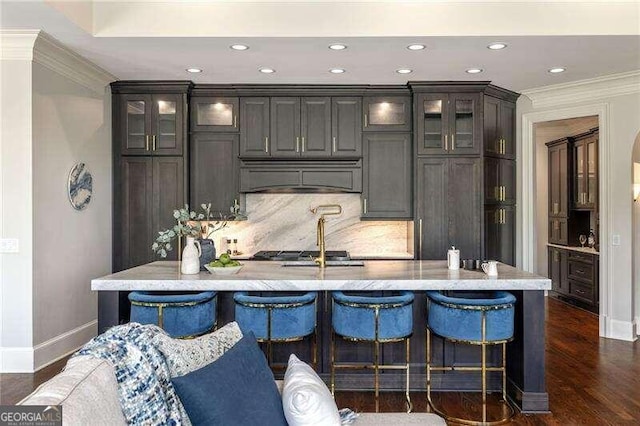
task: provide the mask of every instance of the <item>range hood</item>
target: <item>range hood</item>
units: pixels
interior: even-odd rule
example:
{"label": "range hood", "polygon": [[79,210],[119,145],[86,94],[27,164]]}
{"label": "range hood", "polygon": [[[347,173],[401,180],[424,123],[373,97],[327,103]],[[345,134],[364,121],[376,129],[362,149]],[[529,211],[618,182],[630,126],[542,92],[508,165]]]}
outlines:
{"label": "range hood", "polygon": [[324,161],[290,161],[286,160],[278,161],[245,160],[241,162],[240,171],[240,193],[266,192],[290,193],[295,192],[321,192],[362,193],[362,159],[357,160]]}

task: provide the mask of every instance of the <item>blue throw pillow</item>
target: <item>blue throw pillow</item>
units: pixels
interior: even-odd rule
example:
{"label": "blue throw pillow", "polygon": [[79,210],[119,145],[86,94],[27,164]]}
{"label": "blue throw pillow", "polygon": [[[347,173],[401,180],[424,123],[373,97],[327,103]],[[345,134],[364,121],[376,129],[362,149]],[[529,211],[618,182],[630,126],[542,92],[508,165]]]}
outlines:
{"label": "blue throw pillow", "polygon": [[248,331],[242,339],[213,363],[183,376],[171,380],[193,425],[244,425],[269,426],[287,425],[283,410],[281,397],[275,383],[273,374],[268,365],[266,359],[252,333]]}

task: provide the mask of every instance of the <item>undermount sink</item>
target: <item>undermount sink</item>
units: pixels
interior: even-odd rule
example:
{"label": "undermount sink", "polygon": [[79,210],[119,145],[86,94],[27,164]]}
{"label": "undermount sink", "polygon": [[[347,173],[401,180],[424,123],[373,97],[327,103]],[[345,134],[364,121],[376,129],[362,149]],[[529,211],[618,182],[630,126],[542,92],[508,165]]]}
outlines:
{"label": "undermount sink", "polygon": [[[351,266],[364,266],[364,262],[356,260],[326,260],[326,266],[340,266],[344,267]],[[303,260],[299,261],[286,261],[282,263],[282,267],[318,267],[318,265],[315,261],[311,260]]]}

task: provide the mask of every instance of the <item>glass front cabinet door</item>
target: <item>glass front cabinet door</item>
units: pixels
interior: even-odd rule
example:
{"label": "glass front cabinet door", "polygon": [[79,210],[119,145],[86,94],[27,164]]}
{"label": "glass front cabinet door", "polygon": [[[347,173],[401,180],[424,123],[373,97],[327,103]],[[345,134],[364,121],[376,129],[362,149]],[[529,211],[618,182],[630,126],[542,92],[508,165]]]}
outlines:
{"label": "glass front cabinet door", "polygon": [[397,96],[399,97],[365,97],[363,100],[363,131],[411,131],[411,102],[409,97]]}
{"label": "glass front cabinet door", "polygon": [[183,110],[184,106],[181,94],[160,94],[152,96],[153,103],[152,122],[151,150],[153,155],[182,155],[183,149]]}
{"label": "glass front cabinet door", "polygon": [[191,101],[191,125],[191,130],[198,131],[227,132],[231,133],[239,131],[238,115],[239,109],[239,98],[235,97],[194,97]]}
{"label": "glass front cabinet door", "polygon": [[151,95],[133,95],[127,94],[119,96],[120,116],[120,121],[122,124],[120,127],[120,137],[122,154],[127,155],[149,155],[151,146]]}
{"label": "glass front cabinet door", "polygon": [[445,154],[459,154],[463,155],[478,154],[480,150],[480,133],[481,129],[480,116],[478,112],[480,98],[479,94],[424,93],[418,96],[417,101],[418,155]]}

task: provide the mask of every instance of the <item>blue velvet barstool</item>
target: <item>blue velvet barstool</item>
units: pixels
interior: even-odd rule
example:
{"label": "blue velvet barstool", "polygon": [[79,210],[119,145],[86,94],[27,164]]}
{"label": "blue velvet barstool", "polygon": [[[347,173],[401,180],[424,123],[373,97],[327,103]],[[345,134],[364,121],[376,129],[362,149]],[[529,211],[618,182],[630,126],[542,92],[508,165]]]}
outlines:
{"label": "blue velvet barstool", "polygon": [[194,293],[152,292],[136,292],[130,292],[128,297],[131,303],[130,321],[145,324],[156,324],[174,338],[193,338],[208,333],[216,327],[217,307],[217,293],[209,291]]}
{"label": "blue velvet barstool", "polygon": [[243,331],[252,331],[258,342],[265,342],[267,346],[267,358],[270,366],[274,367],[272,348],[273,343],[284,343],[304,340],[305,338],[310,337],[312,342],[311,355],[313,367],[317,369],[317,292],[308,292],[303,294],[270,296],[263,296],[251,295],[246,292],[236,292],[234,296],[235,306],[235,320]]}
{"label": "blue velvet barstool", "polygon": [[[426,349],[427,396],[429,404],[435,412],[450,421],[470,425],[494,425],[508,422],[515,413],[506,396],[506,343],[513,339],[514,329],[514,307],[517,299],[511,294],[504,291],[466,292],[452,296],[447,296],[436,291],[428,291],[428,315]],[[482,421],[449,416],[435,405],[431,398],[431,372],[436,371],[455,371],[453,370],[481,372],[482,392]],[[431,333],[433,333],[453,343],[463,343],[481,346],[481,367],[459,366],[433,366],[431,360]],[[502,392],[503,418],[493,421],[487,421],[487,372],[502,372]],[[502,361],[499,367],[487,366],[487,349],[488,345],[502,345]]]}
{"label": "blue velvet barstool", "polygon": [[[336,290],[332,295],[331,368],[330,372],[331,392],[335,392],[335,369],[359,369],[374,368],[374,384],[376,412],[379,412],[379,369],[403,369],[406,373],[406,388],[405,393],[408,413],[413,409],[409,393],[410,387],[409,379],[410,355],[410,337],[413,331],[413,309],[414,293],[407,291],[401,291],[396,294],[387,296],[376,296],[348,294]],[[366,364],[336,363],[336,355],[335,334],[349,341],[371,341],[374,346],[374,359],[372,364]],[[405,341],[406,361],[405,365],[381,365],[379,360],[380,354],[380,344]]]}

